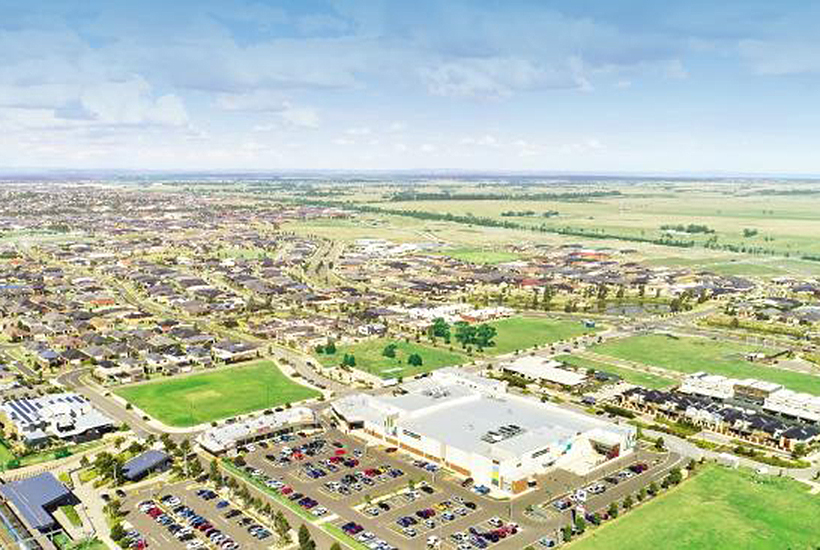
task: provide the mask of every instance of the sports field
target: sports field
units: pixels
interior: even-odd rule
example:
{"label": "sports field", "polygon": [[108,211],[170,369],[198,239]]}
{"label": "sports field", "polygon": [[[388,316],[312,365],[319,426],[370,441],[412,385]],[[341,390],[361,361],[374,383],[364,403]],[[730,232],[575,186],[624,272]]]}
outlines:
{"label": "sports field", "polygon": [[213,372],[144,383],[115,390],[116,393],[155,418],[168,425],[180,427],[185,427],[311,398],[320,395],[316,391],[298,384],[286,377],[272,361],[260,360],[239,366],[223,369]]}
{"label": "sports field", "polygon": [[593,347],[592,351],[599,354],[659,367],[685,373],[691,373],[702,371],[734,378],[753,378],[778,383],[792,390],[820,394],[820,377],[784,370],[747,361],[744,354],[758,350],[750,346],[695,337],[677,337],[661,334],[634,336],[609,342]]}
{"label": "sports field", "polygon": [[592,531],[585,537],[570,545],[571,550],[607,550],[615,548],[628,548],[632,550],[653,550],[730,549],[759,550],[814,549],[820,544],[820,532],[816,527],[816,519],[820,514],[820,499],[809,494],[805,486],[791,479],[770,476],[760,477],[747,470],[731,470],[717,466],[707,466],[701,473],[678,488],[612,522]]}
{"label": "sports field", "polygon": [[504,354],[538,345],[543,345],[593,332],[600,329],[586,327],[579,321],[554,319],[543,317],[513,317],[488,323],[496,328],[497,332],[494,346],[485,349],[485,352],[494,355]]}
{"label": "sports field", "polygon": [[625,381],[634,384],[653,389],[664,389],[672,386],[678,383],[673,379],[653,374],[616,366],[601,362],[571,355],[562,355],[554,357],[557,360],[575,366],[605,372],[619,376]]}
{"label": "sports field", "polygon": [[516,260],[521,257],[516,253],[503,250],[498,250],[475,248],[460,248],[456,249],[443,251],[442,254],[458,260],[475,264],[497,264]]}
{"label": "sports field", "polygon": [[[380,338],[351,345],[341,345],[337,347],[336,353],[331,355],[325,354],[316,355],[324,366],[334,366],[340,364],[345,354],[352,354],[355,358],[356,363],[355,368],[385,379],[411,376],[447,366],[456,365],[466,361],[465,356],[455,351],[451,352],[447,349],[437,348],[412,342],[408,343],[402,340],[387,338]],[[392,343],[396,343],[396,358],[385,357],[382,353],[387,345]],[[407,359],[413,353],[420,355],[422,359],[422,365],[416,366],[408,364]]]}

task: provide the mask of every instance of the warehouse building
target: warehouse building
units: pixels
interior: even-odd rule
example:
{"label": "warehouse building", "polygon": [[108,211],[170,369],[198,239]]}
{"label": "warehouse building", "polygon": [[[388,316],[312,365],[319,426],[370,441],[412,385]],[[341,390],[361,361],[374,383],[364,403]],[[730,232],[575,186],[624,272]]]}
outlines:
{"label": "warehouse building", "polygon": [[360,430],[373,438],[429,461],[435,462],[494,490],[509,494],[520,494],[540,475],[557,466],[582,473],[634,449],[636,433],[634,427],[616,425],[596,418],[504,392],[506,384],[444,368],[429,376],[404,385],[402,395],[380,395],[356,394],[339,399],[332,405],[334,414],[348,430]]}

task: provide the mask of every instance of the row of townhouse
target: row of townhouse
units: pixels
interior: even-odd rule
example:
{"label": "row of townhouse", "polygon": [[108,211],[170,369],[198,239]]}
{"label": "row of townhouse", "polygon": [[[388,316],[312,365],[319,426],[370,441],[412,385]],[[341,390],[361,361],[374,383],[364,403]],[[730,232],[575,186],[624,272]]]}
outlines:
{"label": "row of townhouse", "polygon": [[791,452],[797,444],[809,444],[820,439],[820,427],[795,421],[790,421],[750,408],[727,404],[705,397],[674,392],[636,387],[621,394],[618,398],[620,406],[673,421],[684,421],[708,430],[755,444],[767,446]]}

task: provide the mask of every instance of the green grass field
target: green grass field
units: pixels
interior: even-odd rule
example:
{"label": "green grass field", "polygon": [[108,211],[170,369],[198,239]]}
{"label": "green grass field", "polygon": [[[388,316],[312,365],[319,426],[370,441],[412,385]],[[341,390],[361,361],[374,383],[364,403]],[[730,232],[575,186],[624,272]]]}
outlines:
{"label": "green grass field", "polygon": [[516,253],[502,250],[495,250],[475,248],[461,248],[457,249],[443,251],[442,254],[458,260],[475,264],[497,264],[516,260],[521,257]]}
{"label": "green grass field", "polygon": [[9,447],[0,441],[0,464],[5,465],[7,462],[16,458]]}
{"label": "green grass field", "polygon": [[494,355],[504,354],[538,345],[543,345],[593,332],[599,329],[587,329],[580,321],[570,321],[539,317],[512,317],[489,323],[496,328],[495,346],[484,350],[488,353]]}
{"label": "green grass field", "polygon": [[696,549],[797,550],[817,548],[820,543],[820,531],[812,526],[820,514],[820,499],[809,494],[805,486],[788,478],[770,477],[757,478],[751,471],[726,469],[718,466],[708,466],[692,480],[687,481],[679,488],[631,512],[627,515],[595,530],[569,547],[573,550],[607,550],[617,548],[628,548],[632,550],[692,550]]}
{"label": "green grass field", "polygon": [[820,394],[820,377],[788,371],[751,362],[745,360],[745,353],[757,351],[757,348],[729,342],[720,342],[704,338],[690,337],[676,337],[660,334],[634,336],[609,342],[593,347],[592,351],[599,354],[659,367],[685,373],[691,373],[702,371],[734,378],[753,378],[778,383],[796,391]]}
{"label": "green grass field", "polygon": [[571,355],[559,355],[555,359],[577,367],[588,368],[613,374],[620,376],[624,381],[641,386],[654,389],[664,389],[672,386],[677,383],[674,379],[634,370],[620,367],[597,361]]}
{"label": "green grass field", "polygon": [[262,360],[209,373],[187,376],[130,386],[114,391],[119,395],[163,423],[173,426],[185,427],[319,396],[318,392],[298,384],[286,377],[272,361]]}
{"label": "green grass field", "polygon": [[[356,362],[355,368],[385,379],[400,377],[407,377],[437,369],[442,367],[460,364],[466,361],[466,357],[459,353],[412,342],[408,343],[401,340],[386,338],[380,338],[362,342],[352,345],[341,345],[337,347],[336,353],[331,355],[323,354],[318,356],[321,363],[326,366],[334,366],[339,364],[346,353],[354,355]],[[395,343],[397,347],[395,358],[389,358],[382,355],[384,348],[391,343]],[[407,364],[407,358],[414,353],[420,354],[422,361],[422,366],[415,366]]]}

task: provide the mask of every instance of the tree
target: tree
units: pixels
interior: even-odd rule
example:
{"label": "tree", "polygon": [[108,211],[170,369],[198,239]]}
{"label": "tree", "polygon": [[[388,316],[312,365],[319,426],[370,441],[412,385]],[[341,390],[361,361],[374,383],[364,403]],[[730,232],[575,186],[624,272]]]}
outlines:
{"label": "tree", "polygon": [[656,450],[660,451],[664,451],[665,449],[665,443],[663,437],[659,436],[656,440],[654,446]]}
{"label": "tree", "polygon": [[464,348],[475,341],[476,328],[463,321],[455,322],[455,338]]}
{"label": "tree", "polygon": [[383,349],[382,354],[385,357],[391,358],[395,358],[396,357],[396,353],[397,345],[394,343],[390,343]]}
{"label": "tree", "polygon": [[315,550],[316,546],[315,542],[311,538],[310,533],[306,526],[303,524],[299,527],[298,536],[299,546],[300,550]]}
{"label": "tree", "polygon": [[562,528],[564,542],[568,542],[571,541],[572,537],[572,527],[569,525],[567,525]]}
{"label": "tree", "polygon": [[610,505],[608,511],[608,515],[612,518],[617,518],[618,516],[618,508],[617,503],[613,501]]}
{"label": "tree", "polygon": [[104,507],[104,511],[111,516],[115,518],[119,517],[121,514],[122,502],[118,499],[115,498],[108,502]]}
{"label": "tree", "polygon": [[298,539],[300,546],[305,546],[306,541],[310,540],[310,534],[306,526],[303,523],[298,530]]}
{"label": "tree", "polygon": [[497,333],[496,327],[486,324],[481,324],[476,328],[475,339],[475,343],[481,347],[489,347],[493,345],[493,340]]}
{"label": "tree", "polygon": [[416,366],[420,366],[423,364],[423,360],[421,356],[417,353],[414,353],[409,356],[407,361],[409,365]]}
{"label": "tree", "polygon": [[655,481],[652,481],[649,486],[648,489],[648,493],[653,496],[655,496],[658,492],[658,487]]}
{"label": "tree", "polygon": [[639,502],[640,502],[646,499],[647,495],[647,489],[646,487],[642,487],[640,491],[637,493],[636,497]]}
{"label": "tree", "polygon": [[622,504],[623,509],[625,510],[629,510],[633,505],[633,499],[631,495],[628,495],[624,500]]}
{"label": "tree", "polygon": [[582,515],[578,514],[576,517],[575,522],[575,527],[577,531],[579,534],[583,534],[586,528],[586,523],[584,518]]}
{"label": "tree", "polygon": [[281,510],[277,510],[274,519],[274,528],[276,532],[279,539],[285,542],[289,542],[289,532],[291,527],[287,519],[284,515]]}
{"label": "tree", "polygon": [[335,354],[337,350],[335,343],[333,340],[329,340],[324,349],[325,353],[331,355]]}
{"label": "tree", "polygon": [[110,538],[116,542],[118,542],[125,537],[125,530],[119,521],[111,527],[110,532]]}
{"label": "tree", "polygon": [[330,550],[342,550],[342,548],[339,544],[338,541],[331,546]]}
{"label": "tree", "polygon": [[675,485],[679,484],[682,480],[682,473],[680,469],[681,468],[673,468],[667,476],[667,478],[670,484]]}
{"label": "tree", "polygon": [[431,327],[433,336],[442,338],[446,341],[449,341],[451,335],[450,332],[450,327],[446,320],[442,318],[435,318]]}

